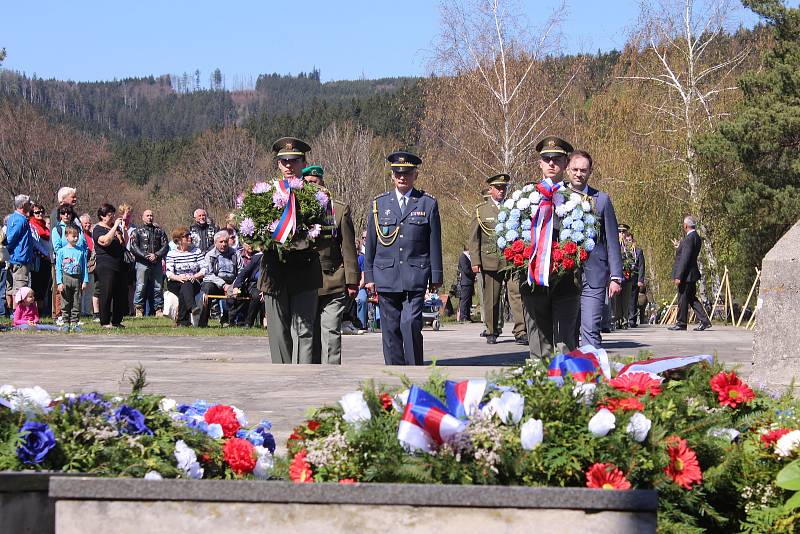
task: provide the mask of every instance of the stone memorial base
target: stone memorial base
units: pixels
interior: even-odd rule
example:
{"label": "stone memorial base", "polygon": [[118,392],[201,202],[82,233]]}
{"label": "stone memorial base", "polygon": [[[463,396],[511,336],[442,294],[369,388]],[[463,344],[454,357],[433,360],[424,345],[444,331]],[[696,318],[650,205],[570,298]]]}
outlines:
{"label": "stone memorial base", "polygon": [[237,534],[253,528],[297,534],[318,532],[339,533],[435,532],[441,534],[472,532],[529,532],[558,530],[560,534],[577,533],[647,533],[656,531],[657,495],[652,490],[608,491],[579,488],[545,488],[368,484],[350,485],[244,481],[185,481],[177,480],[147,481],[135,479],[52,478],[49,495],[56,502],[55,531],[59,534],[75,534],[98,530],[111,525],[117,534],[148,532],[152,534],[187,532],[213,532],[217,534]]}

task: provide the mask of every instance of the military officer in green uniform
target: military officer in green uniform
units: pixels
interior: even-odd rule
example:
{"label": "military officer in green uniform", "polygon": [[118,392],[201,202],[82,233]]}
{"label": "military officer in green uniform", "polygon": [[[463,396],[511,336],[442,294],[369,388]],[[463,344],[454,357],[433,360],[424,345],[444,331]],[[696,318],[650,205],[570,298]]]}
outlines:
{"label": "military officer in green uniform", "polygon": [[[527,276],[523,276],[520,290],[525,311],[531,358],[541,361],[544,356],[557,352],[573,350],[577,347],[578,338],[577,333],[581,288],[575,276],[565,276],[556,281],[550,280],[549,286],[528,283]],[[567,165],[567,155],[573,151],[573,147],[566,141],[558,137],[550,136],[543,139],[537,144],[536,149],[540,154],[539,165],[543,180],[548,179],[557,184],[561,182]],[[553,216],[553,234],[551,239],[557,240],[560,229],[560,219],[554,211]]]}
{"label": "military officer in green uniform", "polygon": [[[348,298],[356,298],[360,276],[355,245],[355,235],[350,206],[329,196],[330,200],[329,209],[330,226],[323,229],[324,233],[330,236],[318,250],[322,272],[323,286],[319,289],[316,316],[314,325],[313,354],[313,363],[334,364],[341,364],[341,348],[342,318]],[[324,169],[320,166],[314,165],[304,168],[301,175],[308,182],[313,183],[324,188]]]}
{"label": "military officer in green uniform", "polygon": [[630,305],[635,263],[636,260],[634,251],[630,245],[628,236],[630,231],[630,225],[622,223],[618,228],[618,233],[621,252],[623,263],[623,272],[622,291],[615,298],[613,307],[614,311],[616,326],[620,329],[627,329],[630,310]]}
{"label": "military officer in green uniform", "polygon": [[527,345],[528,341],[523,317],[521,297],[519,291],[519,279],[503,270],[507,264],[505,259],[500,255],[494,234],[494,228],[497,223],[497,216],[502,202],[505,198],[510,178],[508,174],[499,174],[486,179],[489,186],[488,195],[485,201],[477,205],[470,231],[469,249],[473,272],[479,273],[482,286],[482,314],[485,325],[486,343],[496,344],[503,323],[502,308],[503,284],[507,280],[508,297],[515,323],[513,333],[518,343]]}
{"label": "military officer in green uniform", "polygon": [[[313,363],[313,334],[319,288],[323,286],[320,259],[316,249],[309,243],[295,243],[292,249],[285,251],[281,258],[274,248],[266,249],[262,256],[258,289],[264,293],[264,298],[271,358],[273,363]],[[303,168],[307,167],[306,154],[311,150],[308,144],[296,138],[284,137],[272,144],[277,166],[283,180],[301,176]]]}

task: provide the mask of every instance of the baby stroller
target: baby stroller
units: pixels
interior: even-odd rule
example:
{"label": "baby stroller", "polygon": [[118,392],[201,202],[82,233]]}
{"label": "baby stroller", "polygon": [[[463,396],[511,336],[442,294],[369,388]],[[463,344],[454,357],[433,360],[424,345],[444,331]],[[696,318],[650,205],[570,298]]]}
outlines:
{"label": "baby stroller", "polygon": [[440,310],[442,306],[442,301],[436,291],[426,293],[426,297],[423,306],[422,312],[423,326],[431,326],[434,331],[438,331],[440,328]]}

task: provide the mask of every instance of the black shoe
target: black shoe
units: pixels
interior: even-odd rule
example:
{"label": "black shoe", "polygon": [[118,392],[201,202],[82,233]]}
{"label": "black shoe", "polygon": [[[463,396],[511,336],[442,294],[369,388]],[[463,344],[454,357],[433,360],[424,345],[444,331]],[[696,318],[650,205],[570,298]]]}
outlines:
{"label": "black shoe", "polygon": [[706,324],[702,324],[697,327],[692,330],[694,331],[703,331],[709,329],[712,325],[709,323],[704,323]]}
{"label": "black shoe", "polygon": [[480,337],[486,337],[487,335],[487,331],[485,330],[483,330],[480,335]]}
{"label": "black shoe", "polygon": [[515,339],[515,342],[520,345],[525,345],[525,346],[529,345],[529,341],[527,337],[528,336],[520,336]]}
{"label": "black shoe", "polygon": [[667,330],[674,331],[686,331],[688,327],[679,325],[675,325],[667,328],[669,329]]}
{"label": "black shoe", "polygon": [[637,328],[638,325],[635,323],[629,323],[629,328]]}
{"label": "black shoe", "polygon": [[497,342],[497,337],[492,335],[488,335],[487,334],[486,339],[487,344],[496,344]]}

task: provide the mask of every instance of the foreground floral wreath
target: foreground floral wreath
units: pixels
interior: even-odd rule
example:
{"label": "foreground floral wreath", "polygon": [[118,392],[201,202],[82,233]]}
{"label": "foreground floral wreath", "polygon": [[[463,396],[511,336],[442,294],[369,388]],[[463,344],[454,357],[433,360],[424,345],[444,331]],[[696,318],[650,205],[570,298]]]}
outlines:
{"label": "foreground floral wreath", "polygon": [[389,389],[369,383],[344,397],[337,406],[319,407],[305,423],[295,427],[287,443],[289,457],[276,471],[296,482],[389,482],[547,486],[572,486],[608,489],[655,488],[659,493],[659,530],[664,531],[739,531],[748,525],[770,525],[766,530],[780,531],[779,525],[800,525],[800,517],[781,507],[789,493],[774,485],[776,473],[800,452],[800,432],[779,429],[800,429],[798,404],[789,394],[777,397],[750,388],[737,375],[702,357],[691,360],[696,364],[659,374],[640,371],[633,365],[612,380],[584,374],[580,383],[565,373],[561,387],[552,378],[559,373],[534,363],[481,381],[449,382],[436,372],[421,388],[406,381],[403,388]]}

